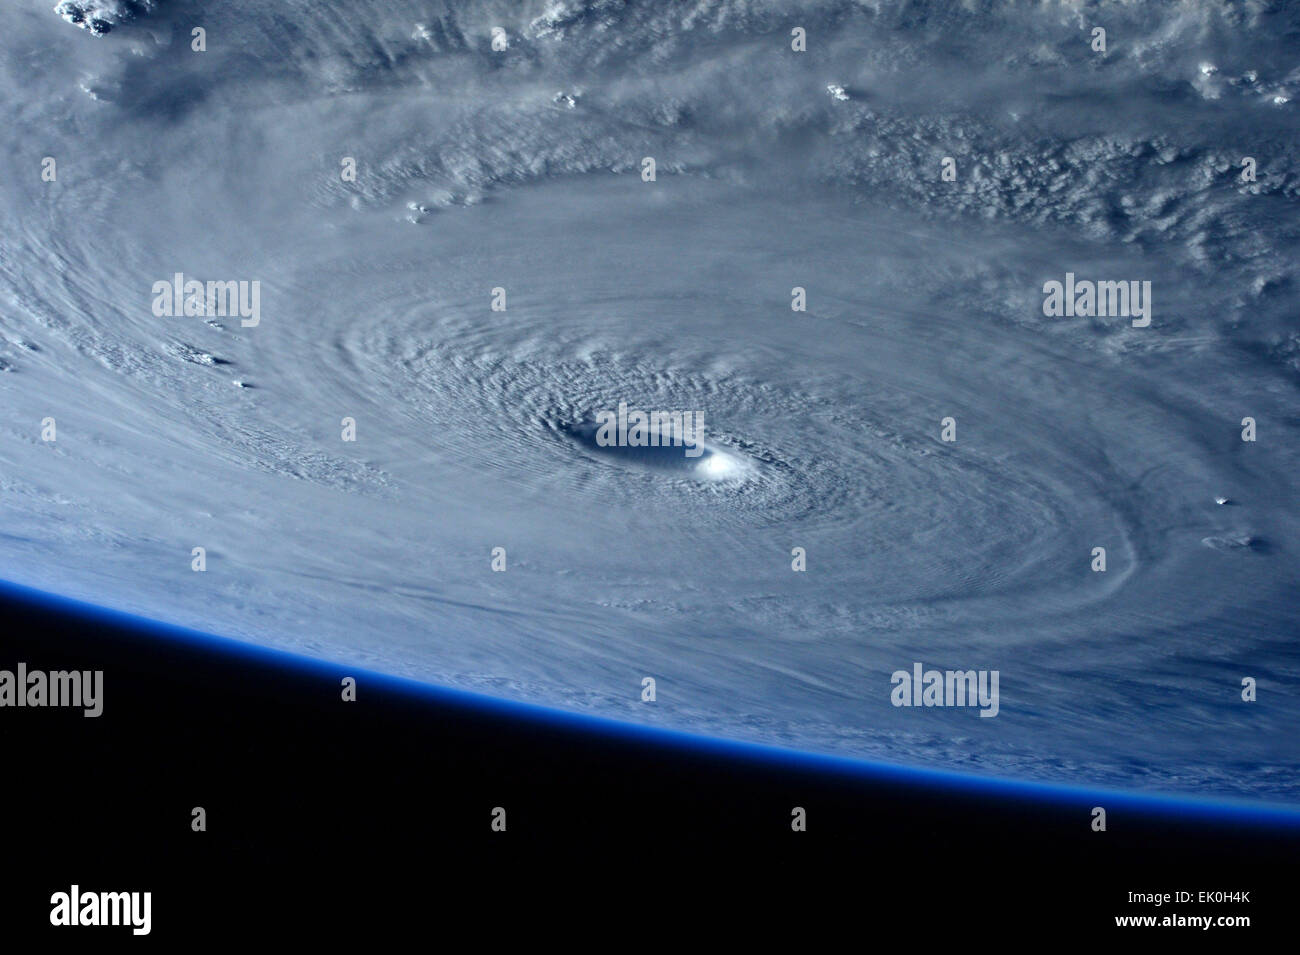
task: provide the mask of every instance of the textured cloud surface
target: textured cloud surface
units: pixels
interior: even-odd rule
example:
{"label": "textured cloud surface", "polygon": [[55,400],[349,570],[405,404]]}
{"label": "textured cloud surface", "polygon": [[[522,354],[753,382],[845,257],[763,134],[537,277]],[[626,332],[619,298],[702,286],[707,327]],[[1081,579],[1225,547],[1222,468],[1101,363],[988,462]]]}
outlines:
{"label": "textured cloud surface", "polygon": [[[461,687],[624,719],[850,755],[1041,779],[1298,800],[1297,399],[1297,12],[1265,3],[459,3],[11,3],[0,10],[0,112],[10,133],[0,178],[0,577],[230,636]],[[704,414],[710,477],[592,448],[585,424],[617,404]],[[1001,671],[1000,713],[892,707],[889,675],[913,665]],[[1151,318],[1045,316],[1043,284],[1078,279],[1151,282]],[[174,277],[260,283],[260,317],[155,315],[153,284]],[[657,679],[657,702],[640,702],[642,677]],[[1242,678],[1258,680],[1259,702],[1241,701]],[[491,548],[506,548],[508,570],[492,572]],[[190,570],[194,546],[207,548],[207,571]],[[807,30],[807,53],[790,49],[793,28]],[[791,311],[792,288],[806,289],[807,311]],[[1258,441],[1241,440],[1243,417],[1256,419]]]}

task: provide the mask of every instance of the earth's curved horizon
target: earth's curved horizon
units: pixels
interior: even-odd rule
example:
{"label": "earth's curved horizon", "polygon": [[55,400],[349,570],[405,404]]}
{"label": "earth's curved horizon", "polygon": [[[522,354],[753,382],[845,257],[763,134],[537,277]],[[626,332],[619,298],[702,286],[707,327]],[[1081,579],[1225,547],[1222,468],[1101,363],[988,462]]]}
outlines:
{"label": "earth's curved horizon", "polygon": [[[1300,510],[1300,422],[1298,8],[1261,2],[905,3],[416,2],[232,3],[23,0],[0,11],[0,111],[12,136],[0,174],[0,579],[171,625],[488,696],[724,739],[1021,781],[1300,804]],[[899,673],[996,672],[995,705],[899,705]],[[663,415],[649,431],[686,438],[687,447],[609,446],[597,427],[619,408]],[[187,280],[231,303],[233,315],[187,306]]]}

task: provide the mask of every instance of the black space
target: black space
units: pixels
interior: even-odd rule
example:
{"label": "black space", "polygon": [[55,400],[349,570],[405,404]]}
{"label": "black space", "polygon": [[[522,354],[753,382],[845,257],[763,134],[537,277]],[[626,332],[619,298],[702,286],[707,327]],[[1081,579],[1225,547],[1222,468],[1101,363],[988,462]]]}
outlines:
{"label": "black space", "polygon": [[[625,943],[698,915],[718,931],[768,931],[776,922],[870,933],[970,929],[984,939],[1028,932],[1158,932],[1114,927],[1113,916],[1161,911],[1127,903],[1128,891],[1251,890],[1247,906],[1166,906],[1188,914],[1251,914],[1250,938],[1287,919],[1299,843],[1292,833],[1109,813],[1107,833],[1091,832],[1089,804],[1067,807],[957,796],[923,788],[880,784],[526,722],[361,682],[356,703],[341,702],[339,682],[348,669],[313,669],[172,641],[89,615],[0,597],[0,669],[104,669],[104,716],[86,720],[80,710],[0,708],[5,872],[0,914],[3,938],[62,934],[82,945],[116,938],[133,945],[217,938],[304,937],[469,927],[489,936],[577,931],[621,912]],[[152,890],[153,932],[136,939],[124,928],[50,928],[50,895],[76,882],[87,890]],[[808,809],[808,832],[790,831],[792,806]],[[191,808],[207,809],[208,831],[191,832]],[[507,832],[489,828],[493,806],[507,808]]]}

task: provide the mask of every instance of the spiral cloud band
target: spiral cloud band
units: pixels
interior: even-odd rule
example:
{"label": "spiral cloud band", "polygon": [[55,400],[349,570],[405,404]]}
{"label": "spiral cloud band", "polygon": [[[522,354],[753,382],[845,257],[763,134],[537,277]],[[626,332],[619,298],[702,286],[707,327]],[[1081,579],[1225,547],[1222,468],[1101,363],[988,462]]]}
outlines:
{"label": "spiral cloud band", "polygon": [[[0,577],[217,634],[456,687],[630,721],[842,755],[1044,780],[1297,801],[1300,475],[1296,66],[1286,38],[1300,26],[1295,7],[1189,0],[1131,3],[548,2],[61,3],[0,8],[0,65],[0,107],[12,139],[0,167]],[[679,443],[600,442],[598,415],[618,409],[699,415]],[[973,673],[976,705],[929,704],[918,685],[896,706],[892,674]]]}

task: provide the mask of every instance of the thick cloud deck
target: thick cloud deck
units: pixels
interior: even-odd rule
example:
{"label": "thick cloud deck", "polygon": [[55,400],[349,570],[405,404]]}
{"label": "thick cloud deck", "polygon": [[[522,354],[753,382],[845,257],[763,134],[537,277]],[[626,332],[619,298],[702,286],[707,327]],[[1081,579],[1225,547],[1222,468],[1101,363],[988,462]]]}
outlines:
{"label": "thick cloud deck", "polygon": [[[333,0],[323,3],[45,3],[0,6],[0,103],[12,141],[0,170],[0,577],[237,638],[552,706],[799,748],[1006,775],[1297,801],[1300,700],[1285,688],[1299,670],[1297,229],[1295,7],[1176,0],[1141,4],[523,3]],[[616,405],[704,414],[704,450],[599,446],[588,426]],[[890,675],[920,664],[939,672],[1000,672],[998,713],[892,705]],[[258,293],[258,318],[151,308],[154,284],[177,276]],[[1044,313],[1044,283],[1138,283],[1150,325],[1096,307]],[[1105,21],[1107,52],[1091,49],[1093,21]],[[1240,699],[1244,678],[1258,680],[1258,702]]]}

